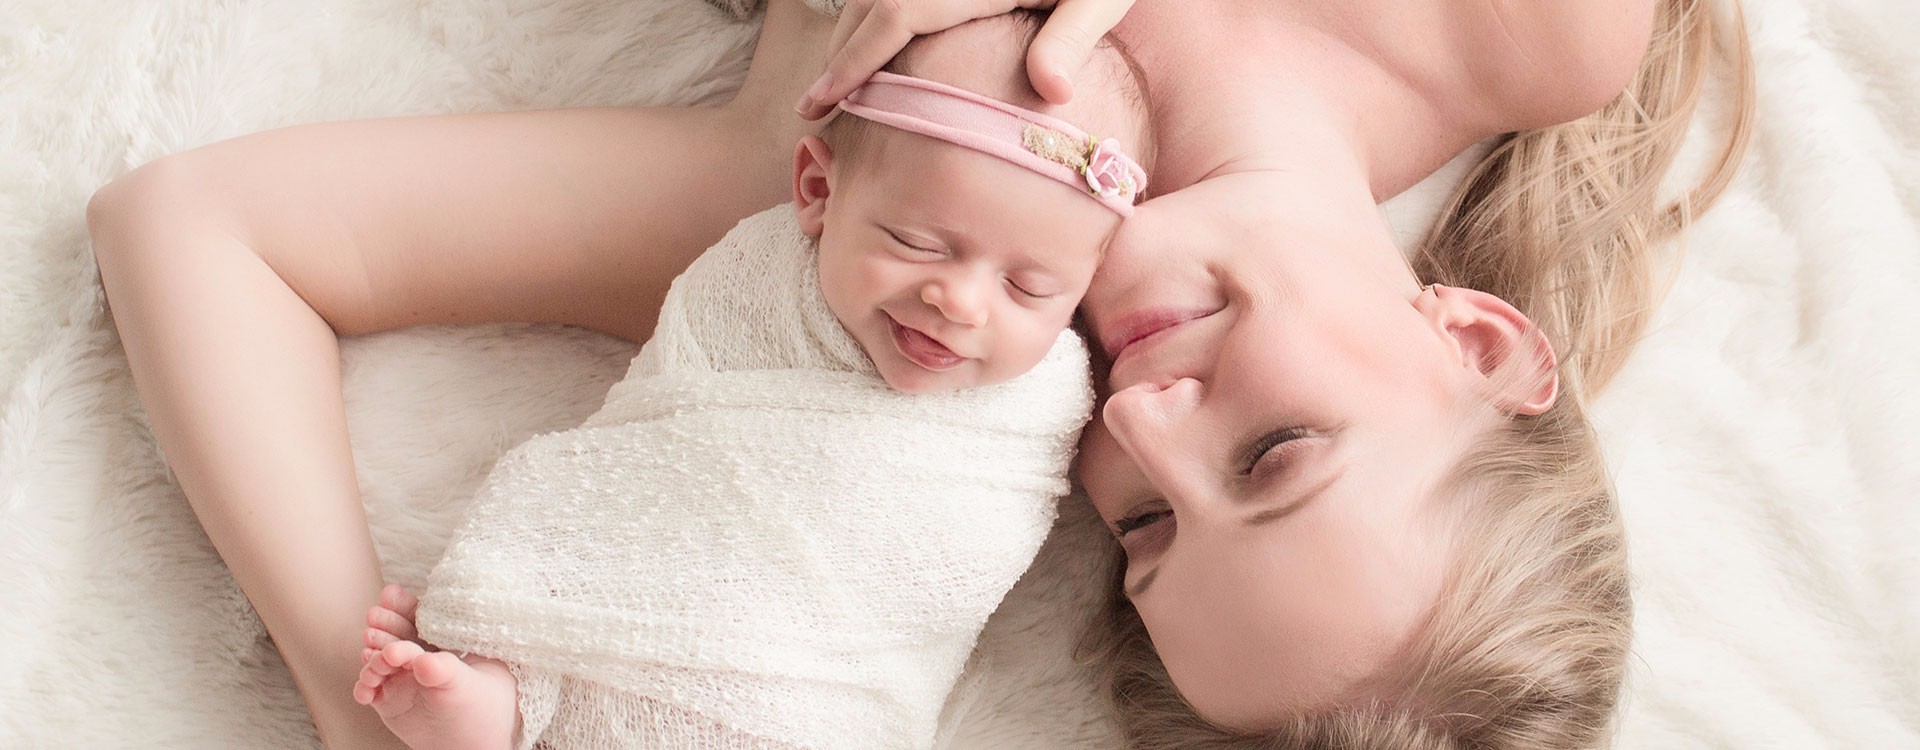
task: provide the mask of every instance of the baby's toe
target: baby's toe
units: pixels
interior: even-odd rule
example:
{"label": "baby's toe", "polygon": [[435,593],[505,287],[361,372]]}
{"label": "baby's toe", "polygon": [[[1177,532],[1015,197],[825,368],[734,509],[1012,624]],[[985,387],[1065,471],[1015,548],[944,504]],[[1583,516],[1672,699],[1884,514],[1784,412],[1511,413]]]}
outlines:
{"label": "baby's toe", "polygon": [[363,683],[365,682],[356,682],[352,690],[352,695],[355,702],[361,705],[371,705],[378,697],[379,691],[377,686],[370,686]]}
{"label": "baby's toe", "polygon": [[381,605],[395,612],[404,618],[410,621],[417,615],[418,600],[402,587],[396,584],[388,584],[381,590],[380,601]]}
{"label": "baby's toe", "polygon": [[369,705],[378,698],[381,688],[397,669],[376,658],[364,663],[352,691],[355,701],[364,705]]}
{"label": "baby's toe", "polygon": [[417,638],[417,631],[412,621],[400,613],[386,607],[382,606],[369,609],[365,622],[369,627],[381,630],[391,634],[396,638],[411,640]]}
{"label": "baby's toe", "polygon": [[414,642],[401,640],[390,643],[380,649],[379,658],[375,659],[373,663],[386,665],[395,669],[404,668],[416,659],[426,653],[420,645]]}
{"label": "baby's toe", "polygon": [[464,673],[473,671],[471,667],[449,652],[433,652],[424,655],[414,661],[412,666],[415,678],[421,686],[431,688],[441,688],[449,686]]}
{"label": "baby's toe", "polygon": [[389,632],[375,627],[369,627],[364,630],[363,637],[363,643],[366,648],[377,650],[382,649],[386,646],[404,640]]}

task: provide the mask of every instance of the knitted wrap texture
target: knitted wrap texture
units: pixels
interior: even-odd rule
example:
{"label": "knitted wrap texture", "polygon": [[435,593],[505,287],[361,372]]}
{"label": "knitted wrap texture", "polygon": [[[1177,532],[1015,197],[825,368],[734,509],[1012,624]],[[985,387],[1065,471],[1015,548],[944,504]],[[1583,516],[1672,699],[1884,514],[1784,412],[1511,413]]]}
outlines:
{"label": "knitted wrap texture", "polygon": [[946,393],[909,395],[891,391],[821,299],[814,248],[784,205],[745,220],[674,282],[654,334],[600,410],[578,428],[535,437],[506,454],[490,474],[424,592],[418,618],[422,638],[442,648],[502,659],[519,679],[524,748],[924,748],[932,745],[940,709],[989,614],[1026,568],[1046,534],[1092,399],[1084,343],[1068,330],[1036,369],[1006,384]]}

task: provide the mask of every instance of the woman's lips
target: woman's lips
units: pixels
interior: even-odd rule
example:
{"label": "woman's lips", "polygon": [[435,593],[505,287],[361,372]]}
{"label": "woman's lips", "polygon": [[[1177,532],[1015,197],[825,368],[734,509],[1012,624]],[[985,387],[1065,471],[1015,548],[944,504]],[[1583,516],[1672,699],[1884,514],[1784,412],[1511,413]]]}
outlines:
{"label": "woman's lips", "polygon": [[1110,325],[1102,327],[1099,332],[1102,346],[1116,364],[1128,349],[1144,341],[1190,321],[1210,316],[1218,311],[1202,309],[1157,308],[1137,312],[1123,316]]}
{"label": "woman's lips", "polygon": [[896,349],[911,361],[929,371],[944,371],[958,366],[966,360],[937,340],[917,330],[903,325],[888,314],[887,318]]}

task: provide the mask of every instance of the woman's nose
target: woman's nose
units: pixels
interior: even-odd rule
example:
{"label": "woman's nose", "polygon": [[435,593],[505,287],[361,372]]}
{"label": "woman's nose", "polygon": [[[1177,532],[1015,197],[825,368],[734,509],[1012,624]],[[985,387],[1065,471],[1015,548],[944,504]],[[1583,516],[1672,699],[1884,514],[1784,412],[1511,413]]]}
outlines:
{"label": "woman's nose", "polygon": [[1182,470],[1194,453],[1189,449],[1206,436],[1193,433],[1197,426],[1192,419],[1199,408],[1204,391],[1200,382],[1192,378],[1180,378],[1167,384],[1141,383],[1113,393],[1107,400],[1101,412],[1101,421],[1122,449],[1161,492],[1170,496],[1186,494],[1200,477]]}
{"label": "woman's nose", "polygon": [[947,277],[931,280],[922,287],[921,296],[923,301],[939,310],[947,319],[957,324],[970,327],[979,327],[987,322],[989,291],[986,283],[975,274],[957,274]]}

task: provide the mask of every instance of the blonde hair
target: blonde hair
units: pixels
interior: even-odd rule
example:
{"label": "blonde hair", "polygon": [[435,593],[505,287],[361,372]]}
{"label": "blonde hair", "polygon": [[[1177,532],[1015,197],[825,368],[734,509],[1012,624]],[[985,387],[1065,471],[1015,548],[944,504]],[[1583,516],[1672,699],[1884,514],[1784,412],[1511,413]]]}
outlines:
{"label": "blonde hair", "polygon": [[1679,149],[1715,46],[1713,22],[1704,0],[1662,1],[1650,49],[1634,82],[1606,108],[1582,120],[1507,136],[1469,175],[1411,261],[1421,281],[1478,289],[1506,299],[1540,326],[1561,362],[1562,397],[1544,414],[1504,418],[1469,451],[1446,483],[1462,526],[1444,592],[1390,675],[1396,698],[1298,715],[1276,730],[1250,734],[1218,728],[1201,719],[1175,690],[1138,616],[1115,584],[1106,615],[1090,634],[1082,653],[1099,664],[1130,747],[1170,750],[1193,748],[1592,748],[1608,743],[1631,638],[1631,607],[1623,530],[1598,443],[1585,413],[1585,400],[1612,377],[1645,327],[1664,283],[1654,253],[1726,186],[1748,138],[1752,82],[1744,29],[1730,29],[1738,106],[1726,147],[1694,190],[1667,206],[1658,202],[1659,183]]}

